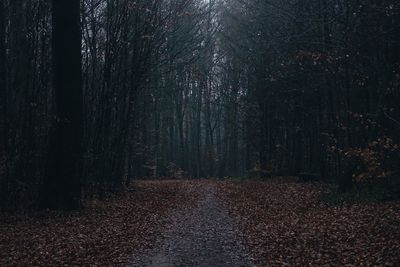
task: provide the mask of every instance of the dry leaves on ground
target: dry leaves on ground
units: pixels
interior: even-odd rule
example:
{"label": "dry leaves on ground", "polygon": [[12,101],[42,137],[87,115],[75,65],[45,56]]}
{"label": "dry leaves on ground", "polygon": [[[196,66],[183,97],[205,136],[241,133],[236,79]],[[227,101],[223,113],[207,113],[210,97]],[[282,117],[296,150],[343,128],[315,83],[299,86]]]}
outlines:
{"label": "dry leaves on ground", "polygon": [[0,266],[61,266],[65,264],[72,265],[111,266],[127,264],[134,255],[152,247],[164,224],[163,218],[169,213],[193,201],[196,194],[195,185],[188,183],[183,183],[171,181],[153,182],[137,182],[134,192],[128,192],[104,202],[91,203],[82,213],[66,215],[47,213],[28,215],[9,216],[1,218],[0,225]]}
{"label": "dry leaves on ground", "polygon": [[237,217],[241,224],[242,237],[254,261],[257,266],[355,266],[400,266],[400,202],[392,202],[337,206],[327,206],[320,199],[321,193],[330,189],[326,186],[318,183],[302,184],[291,182],[283,182],[275,180],[267,182],[220,183],[221,196],[229,208],[231,213]]}

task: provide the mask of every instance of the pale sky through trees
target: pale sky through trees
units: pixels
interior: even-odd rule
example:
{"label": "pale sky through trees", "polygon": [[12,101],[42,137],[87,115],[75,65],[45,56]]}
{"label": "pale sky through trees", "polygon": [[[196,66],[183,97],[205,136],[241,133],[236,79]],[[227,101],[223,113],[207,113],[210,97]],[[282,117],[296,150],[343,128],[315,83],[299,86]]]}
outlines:
{"label": "pale sky through trees", "polygon": [[0,0],[0,265],[73,265],[202,266],[256,266],[353,265],[396,266],[400,260],[398,251],[400,236],[398,229],[400,188],[400,2],[396,0],[373,1],[311,0],[51,0]]}

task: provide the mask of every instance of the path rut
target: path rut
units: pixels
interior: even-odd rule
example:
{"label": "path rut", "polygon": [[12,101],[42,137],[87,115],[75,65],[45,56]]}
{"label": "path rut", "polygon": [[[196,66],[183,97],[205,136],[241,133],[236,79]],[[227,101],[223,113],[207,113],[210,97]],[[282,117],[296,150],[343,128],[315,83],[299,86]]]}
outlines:
{"label": "path rut", "polygon": [[237,222],[230,216],[227,210],[216,195],[217,191],[215,184],[211,183],[201,188],[203,192],[194,206],[177,211],[169,217],[166,229],[162,235],[162,239],[159,246],[154,250],[136,259],[130,266],[155,266],[159,267],[180,266],[201,266],[214,267],[253,266],[247,258],[239,239],[238,234]]}

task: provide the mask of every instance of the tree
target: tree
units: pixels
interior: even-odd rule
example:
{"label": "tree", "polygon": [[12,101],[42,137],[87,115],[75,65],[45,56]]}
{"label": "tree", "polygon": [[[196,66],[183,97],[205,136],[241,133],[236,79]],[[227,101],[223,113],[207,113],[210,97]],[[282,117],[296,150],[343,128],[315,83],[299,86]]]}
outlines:
{"label": "tree", "polygon": [[53,0],[52,4],[53,28],[53,41],[52,45],[53,51],[55,114],[52,129],[50,133],[49,161],[48,172],[44,181],[42,196],[42,207],[54,209],[64,209],[68,210],[80,208],[81,199],[81,183],[83,152],[82,146],[83,132],[83,102],[81,68],[81,47],[80,4],[80,0]]}
{"label": "tree", "polygon": [[7,79],[6,68],[6,63],[5,24],[5,11],[4,0],[1,0],[0,3],[0,195],[1,193],[0,202],[0,207],[4,205],[7,199],[8,191],[8,175],[7,171],[8,167],[7,160],[7,124],[6,122],[7,118],[6,114],[7,94],[6,77]]}

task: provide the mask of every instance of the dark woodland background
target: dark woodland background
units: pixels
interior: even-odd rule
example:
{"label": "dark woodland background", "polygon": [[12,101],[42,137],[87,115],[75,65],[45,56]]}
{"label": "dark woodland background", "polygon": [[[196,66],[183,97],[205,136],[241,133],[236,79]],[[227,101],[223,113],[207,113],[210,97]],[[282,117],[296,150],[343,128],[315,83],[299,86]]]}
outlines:
{"label": "dark woodland background", "polygon": [[392,189],[398,182],[400,163],[400,3],[396,0],[235,0],[231,1],[147,0],[71,0],[65,1],[25,0],[0,0],[0,204],[5,209],[40,207],[58,209],[79,208],[82,199],[121,190],[137,177],[162,177],[187,178],[239,176],[264,177],[275,175],[298,176],[304,180],[315,179],[337,183],[343,192],[361,183],[375,188],[383,184]]}

